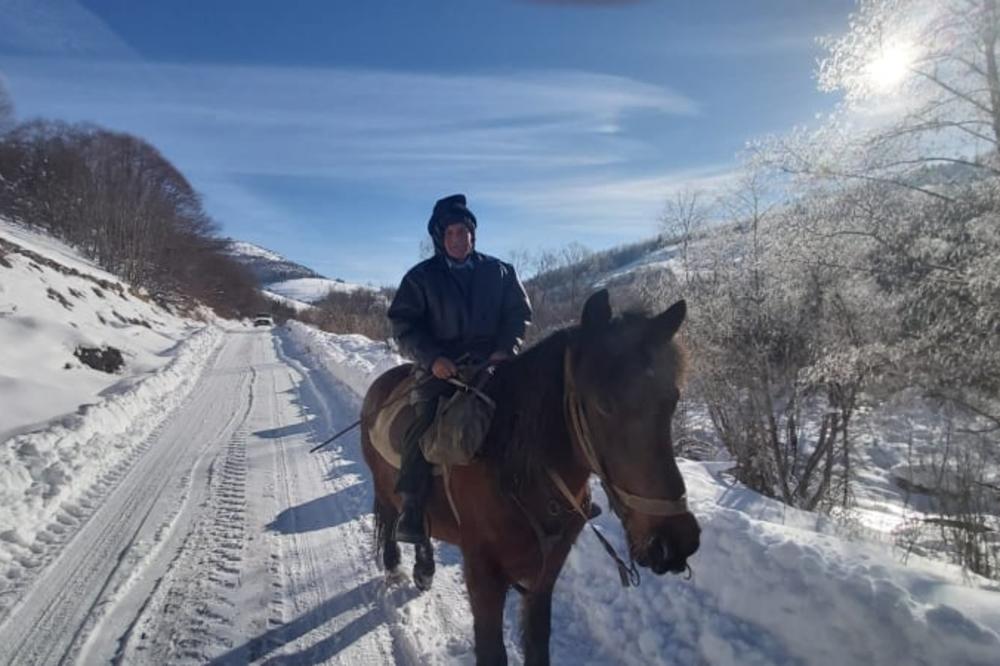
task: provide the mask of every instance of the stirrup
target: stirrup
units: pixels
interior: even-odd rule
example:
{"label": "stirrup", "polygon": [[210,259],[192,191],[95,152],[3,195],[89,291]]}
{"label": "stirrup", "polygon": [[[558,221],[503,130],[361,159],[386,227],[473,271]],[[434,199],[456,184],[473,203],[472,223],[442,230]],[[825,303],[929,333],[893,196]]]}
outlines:
{"label": "stirrup", "polygon": [[592,520],[598,516],[602,515],[603,511],[600,505],[595,502],[591,501],[589,505],[589,513],[588,520]]}

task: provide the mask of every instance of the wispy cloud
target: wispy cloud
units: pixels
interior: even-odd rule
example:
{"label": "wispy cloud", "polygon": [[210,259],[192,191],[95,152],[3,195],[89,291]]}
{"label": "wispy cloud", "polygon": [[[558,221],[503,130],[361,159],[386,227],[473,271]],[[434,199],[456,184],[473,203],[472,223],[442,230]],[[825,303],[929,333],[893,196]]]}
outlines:
{"label": "wispy cloud", "polygon": [[[642,141],[620,129],[632,113],[690,116],[699,112],[696,102],[675,91],[622,77],[571,71],[555,71],[454,76],[349,69],[201,66],[10,58],[5,62],[19,108],[62,118],[95,121],[148,138],[189,174],[217,211],[234,212],[254,197],[237,183],[245,176],[294,176],[380,183],[405,191],[434,190],[443,182],[537,183],[611,167],[625,168],[646,149]],[[252,216],[259,218],[268,207],[254,206]]]}
{"label": "wispy cloud", "polygon": [[117,59],[133,59],[136,55],[133,50],[98,17],[79,3],[72,0],[0,0],[0,52],[40,55],[77,57],[84,56]]}
{"label": "wispy cloud", "polygon": [[591,176],[568,180],[556,180],[514,191],[486,189],[479,195],[549,219],[556,236],[565,231],[582,233],[594,238],[648,235],[655,232],[657,220],[667,200],[681,190],[703,191],[707,198],[724,193],[739,178],[739,171],[730,163],[697,168],[630,176]]}
{"label": "wispy cloud", "polygon": [[500,166],[532,169],[598,165],[627,159],[633,145],[617,131],[622,119],[635,111],[685,116],[697,113],[697,103],[678,92],[622,77],[567,71],[458,76],[341,69],[168,65],[26,59],[7,61],[14,96],[23,107],[64,118],[93,119],[151,138],[182,162],[196,154],[199,168],[245,173],[353,177],[411,173],[415,164],[426,170],[461,168],[481,170]]}
{"label": "wispy cloud", "polygon": [[[648,135],[632,130],[632,121],[640,117],[647,133],[651,118],[663,123],[700,114],[699,103],[679,91],[627,77],[572,70],[492,71],[461,75],[335,67],[287,67],[152,63],[141,62],[110,29],[78,4],[60,0],[44,0],[44,16],[31,31],[32,4],[26,0],[0,0],[10,11],[0,28],[16,27],[0,38],[0,69],[6,74],[21,116],[37,115],[74,121],[91,121],[146,138],[178,165],[205,197],[208,210],[232,232],[309,262],[312,256],[331,265],[315,267],[343,277],[391,282],[401,268],[396,262],[414,260],[419,227],[385,225],[380,232],[393,239],[382,249],[399,260],[373,262],[359,240],[335,229],[357,225],[355,209],[328,205],[320,212],[304,210],[301,200],[258,187],[263,182],[313,181],[312,197],[328,183],[344,196],[356,184],[370,196],[389,193],[403,200],[422,199],[443,188],[468,191],[490,218],[483,235],[496,248],[523,242],[524,236],[502,234],[527,230],[555,245],[571,235],[597,246],[650,233],[670,189],[694,181],[711,184],[718,169],[663,173]],[[337,233],[338,242],[331,245],[316,238]],[[74,21],[81,27],[72,43]]]}

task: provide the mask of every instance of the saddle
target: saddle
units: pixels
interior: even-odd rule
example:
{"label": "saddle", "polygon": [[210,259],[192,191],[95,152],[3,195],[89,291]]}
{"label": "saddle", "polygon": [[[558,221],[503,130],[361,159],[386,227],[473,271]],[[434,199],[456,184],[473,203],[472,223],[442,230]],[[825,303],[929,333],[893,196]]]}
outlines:
{"label": "saddle", "polygon": [[[376,417],[370,432],[371,443],[384,460],[397,470],[401,465],[401,449],[406,430],[416,421],[416,412],[409,400],[409,395],[415,383],[415,379],[412,374],[405,377],[391,392]],[[441,473],[437,469],[434,473]]]}
{"label": "saddle", "polygon": [[[473,460],[489,430],[495,408],[493,401],[480,390],[459,380],[453,382],[459,388],[450,397],[439,399],[435,419],[421,438],[420,445],[425,458],[435,466],[435,473],[440,474],[439,465],[466,465]],[[370,433],[372,445],[389,464],[399,470],[401,463],[401,449],[406,432],[416,420],[416,411],[410,401],[410,394],[417,379],[411,375],[404,378],[390,393],[376,418]]]}

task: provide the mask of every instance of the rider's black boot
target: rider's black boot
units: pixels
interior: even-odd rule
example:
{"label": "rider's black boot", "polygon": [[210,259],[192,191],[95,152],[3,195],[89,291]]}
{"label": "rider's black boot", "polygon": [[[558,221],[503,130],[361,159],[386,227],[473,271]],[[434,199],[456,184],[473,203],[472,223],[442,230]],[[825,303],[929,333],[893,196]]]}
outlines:
{"label": "rider's black boot", "polygon": [[419,495],[405,492],[401,494],[403,502],[399,518],[396,524],[394,537],[397,542],[412,543],[422,543],[427,540],[424,521],[424,503]]}

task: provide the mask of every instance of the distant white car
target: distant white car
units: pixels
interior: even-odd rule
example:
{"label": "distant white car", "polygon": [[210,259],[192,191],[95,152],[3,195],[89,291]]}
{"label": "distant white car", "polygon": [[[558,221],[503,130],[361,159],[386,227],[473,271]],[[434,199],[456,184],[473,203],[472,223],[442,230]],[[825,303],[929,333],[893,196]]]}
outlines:
{"label": "distant white car", "polygon": [[254,317],[253,324],[255,327],[262,326],[272,327],[274,323],[272,316],[268,314],[259,314]]}

